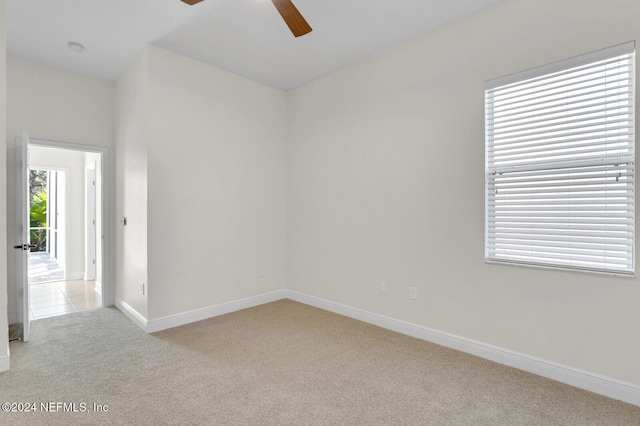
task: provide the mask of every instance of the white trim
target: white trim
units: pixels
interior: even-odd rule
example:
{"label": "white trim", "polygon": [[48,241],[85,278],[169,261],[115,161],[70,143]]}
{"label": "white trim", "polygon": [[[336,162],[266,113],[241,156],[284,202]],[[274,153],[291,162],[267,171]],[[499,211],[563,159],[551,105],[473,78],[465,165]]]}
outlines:
{"label": "white trim", "polygon": [[224,303],[178,314],[168,316],[148,321],[146,325],[146,332],[151,333],[207,319],[222,315],[257,306],[286,298],[287,290],[279,290],[273,292]]}
{"label": "white trim", "polygon": [[136,310],[128,304],[118,297],[115,297],[115,306],[127,317],[144,331],[147,332],[148,326],[148,322],[146,318]]}
{"label": "white trim", "polygon": [[18,323],[19,321],[18,313],[16,312],[9,312],[8,315],[8,324],[10,325]]}
{"label": "white trim", "polygon": [[8,371],[10,368],[10,350],[7,343],[7,351],[6,355],[4,355],[0,356],[0,372]]}
{"label": "white trim", "polygon": [[288,299],[394,331],[406,335],[470,354],[592,392],[635,405],[640,407],[640,386],[583,370],[578,369],[463,337],[388,317],[287,289],[277,291],[169,316],[153,320],[148,320],[120,298],[116,298],[115,303],[120,310],[146,333],[151,333],[203,320],[284,299]]}
{"label": "white trim", "polygon": [[433,343],[467,353],[528,372],[582,389],[635,405],[640,407],[640,386],[560,364],[455,335],[399,320],[290,290],[286,290],[286,297],[292,300],[332,312]]}

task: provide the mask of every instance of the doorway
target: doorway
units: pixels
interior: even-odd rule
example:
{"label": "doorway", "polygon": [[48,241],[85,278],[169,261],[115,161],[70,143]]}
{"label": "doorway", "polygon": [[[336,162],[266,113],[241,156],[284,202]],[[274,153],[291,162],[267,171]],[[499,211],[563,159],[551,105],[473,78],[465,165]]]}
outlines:
{"label": "doorway", "polygon": [[98,229],[102,221],[97,205],[96,187],[102,181],[101,168],[97,166],[100,154],[78,150],[29,144],[28,148],[30,212],[28,279],[30,297],[29,304],[29,317],[33,320],[102,307],[102,282],[96,279],[96,270],[102,269],[102,259],[97,256],[96,243]]}
{"label": "doorway", "polygon": [[[26,131],[16,138],[16,190],[17,236],[14,248],[18,250],[16,258],[17,268],[18,321],[14,326],[16,336],[24,341],[29,341],[31,320],[88,309],[99,306],[109,306],[113,304],[113,294],[109,279],[109,175],[108,148],[36,139],[30,139]],[[47,256],[54,257],[58,263],[64,265],[64,280],[40,283],[37,287],[30,285],[28,268],[31,249],[38,246],[31,243],[30,220],[30,196],[29,185],[30,169],[47,171],[47,196],[55,200],[46,206],[49,217],[44,228],[49,231]],[[37,314],[32,303],[41,302]],[[92,230],[93,236],[86,238],[87,230]],[[87,199],[94,200],[95,205],[87,205]],[[93,268],[85,268],[90,263]]]}
{"label": "doorway", "polygon": [[26,146],[18,155],[18,176],[24,201],[18,200],[19,212],[23,238],[24,254],[19,261],[19,315],[24,325],[22,333],[25,341],[29,338],[29,321],[91,309],[109,304],[107,240],[108,226],[108,178],[108,164],[107,149],[30,139],[25,132],[20,139],[20,146]]}

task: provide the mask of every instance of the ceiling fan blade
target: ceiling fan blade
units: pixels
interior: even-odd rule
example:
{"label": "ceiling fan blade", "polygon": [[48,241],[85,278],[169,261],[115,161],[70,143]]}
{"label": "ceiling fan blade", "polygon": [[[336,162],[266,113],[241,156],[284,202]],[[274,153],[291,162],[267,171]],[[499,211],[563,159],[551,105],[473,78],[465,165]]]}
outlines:
{"label": "ceiling fan blade", "polygon": [[298,37],[307,34],[313,30],[295,6],[290,0],[271,0],[295,37]]}
{"label": "ceiling fan blade", "polygon": [[189,5],[194,5],[204,0],[181,0],[185,3]]}

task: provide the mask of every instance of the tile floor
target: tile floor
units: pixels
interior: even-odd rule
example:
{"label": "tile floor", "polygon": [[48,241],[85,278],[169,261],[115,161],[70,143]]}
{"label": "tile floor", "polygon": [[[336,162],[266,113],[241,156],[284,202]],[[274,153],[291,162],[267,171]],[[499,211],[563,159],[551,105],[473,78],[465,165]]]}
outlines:
{"label": "tile floor", "polygon": [[32,284],[36,284],[45,282],[62,281],[65,277],[65,272],[63,267],[57,263],[57,259],[51,257],[49,253],[45,252],[30,252],[28,260],[28,268],[29,282]]}
{"label": "tile floor", "polygon": [[70,313],[97,308],[101,306],[101,295],[94,289],[94,281],[86,281],[78,280],[76,281],[64,281],[35,284],[30,285],[30,318],[34,320]]}

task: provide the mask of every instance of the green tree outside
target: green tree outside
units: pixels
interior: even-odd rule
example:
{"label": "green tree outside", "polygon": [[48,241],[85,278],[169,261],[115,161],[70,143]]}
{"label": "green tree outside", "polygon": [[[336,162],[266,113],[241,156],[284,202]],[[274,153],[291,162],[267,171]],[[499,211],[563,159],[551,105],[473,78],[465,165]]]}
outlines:
{"label": "green tree outside", "polygon": [[[37,246],[31,251],[46,251],[47,229],[47,171],[32,170],[30,173],[30,229],[30,243]],[[32,229],[34,228],[44,228],[42,229]]]}

